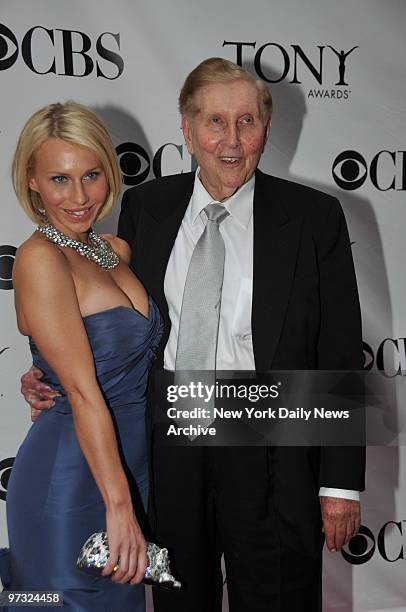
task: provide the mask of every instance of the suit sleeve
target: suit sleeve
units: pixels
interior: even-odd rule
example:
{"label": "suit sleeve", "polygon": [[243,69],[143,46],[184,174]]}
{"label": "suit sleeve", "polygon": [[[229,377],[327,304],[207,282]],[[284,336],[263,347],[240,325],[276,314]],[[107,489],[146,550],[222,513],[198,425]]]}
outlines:
{"label": "suit sleeve", "polygon": [[136,232],[137,210],[136,206],[132,205],[135,198],[133,191],[130,189],[125,191],[122,198],[121,206],[121,210],[118,223],[118,230],[117,232],[118,236],[126,241],[133,250]]}
{"label": "suit sleeve", "polygon": [[[322,370],[347,370],[362,371],[363,365],[362,330],[359,300],[350,243],[345,218],[339,202],[333,199],[326,220],[322,229],[319,250],[320,296],[321,308],[321,321],[318,345],[318,368]],[[342,447],[326,446],[321,448],[319,480],[319,487],[365,490],[365,448],[361,446]]]}

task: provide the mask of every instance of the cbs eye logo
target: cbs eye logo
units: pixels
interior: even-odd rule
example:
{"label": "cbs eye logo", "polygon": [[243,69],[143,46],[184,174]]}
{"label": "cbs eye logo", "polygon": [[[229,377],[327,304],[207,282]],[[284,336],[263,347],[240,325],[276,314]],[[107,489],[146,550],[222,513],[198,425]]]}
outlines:
{"label": "cbs eye logo", "polygon": [[15,459],[14,457],[10,457],[0,461],[0,499],[4,501],[6,500],[7,489],[9,478],[11,474],[12,467]]}
{"label": "cbs eye logo", "polygon": [[367,166],[363,157],[355,151],[348,150],[338,155],[333,164],[333,177],[337,185],[343,189],[348,190],[355,190],[362,186],[366,179],[367,175]]}
{"label": "cbs eye logo", "polygon": [[140,184],[147,179],[150,171],[151,165],[147,152],[138,144],[130,142],[126,142],[116,146],[116,151],[118,156],[120,168],[123,174],[123,178],[125,185],[133,186]]}
{"label": "cbs eye logo", "polygon": [[375,538],[371,530],[364,526],[361,526],[359,532],[350,541],[346,547],[341,549],[341,553],[345,560],[353,565],[360,565],[369,561],[374,554],[376,547]]}
{"label": "cbs eye logo", "polygon": [[352,150],[346,150],[338,155],[335,159],[332,166],[332,173],[335,183],[342,189],[349,191],[359,189],[366,181],[369,178],[373,186],[380,191],[387,191],[391,190],[402,191],[406,190],[406,151],[392,151],[384,150],[380,151],[373,156],[369,164],[363,155],[356,151]]}
{"label": "cbs eye logo", "polygon": [[11,67],[15,62],[17,58],[18,54],[18,42],[13,32],[3,24],[0,23],[0,70],[5,70]]}
{"label": "cbs eye logo", "polygon": [[0,245],[0,289],[7,290],[13,289],[12,278],[12,270],[17,249],[15,247],[8,245]]}

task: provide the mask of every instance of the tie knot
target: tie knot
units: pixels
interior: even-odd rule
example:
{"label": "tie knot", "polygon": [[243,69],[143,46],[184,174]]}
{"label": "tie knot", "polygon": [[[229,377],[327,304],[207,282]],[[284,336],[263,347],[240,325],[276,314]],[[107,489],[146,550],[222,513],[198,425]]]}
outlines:
{"label": "tie knot", "polygon": [[220,224],[229,214],[223,205],[216,203],[211,203],[204,208],[205,213],[210,221],[214,221]]}

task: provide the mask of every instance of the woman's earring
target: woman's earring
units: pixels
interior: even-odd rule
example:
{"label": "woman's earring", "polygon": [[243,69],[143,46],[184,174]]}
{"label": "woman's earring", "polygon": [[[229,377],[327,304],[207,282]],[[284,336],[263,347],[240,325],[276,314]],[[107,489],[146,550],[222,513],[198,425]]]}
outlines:
{"label": "woman's earring", "polygon": [[48,220],[46,210],[43,208],[39,208],[37,209],[40,214],[43,218],[44,221],[46,221]]}

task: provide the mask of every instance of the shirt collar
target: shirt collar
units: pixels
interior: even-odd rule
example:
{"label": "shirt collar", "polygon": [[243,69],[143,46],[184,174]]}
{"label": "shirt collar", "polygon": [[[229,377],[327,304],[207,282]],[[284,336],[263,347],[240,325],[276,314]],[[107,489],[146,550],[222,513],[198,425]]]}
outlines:
{"label": "shirt collar", "polygon": [[[248,226],[253,210],[253,202],[255,182],[255,174],[229,198],[222,203],[231,216],[235,218],[246,229]],[[191,218],[193,225],[202,211],[208,204],[217,201],[212,198],[203,185],[199,177],[200,168],[196,170],[191,206]]]}

